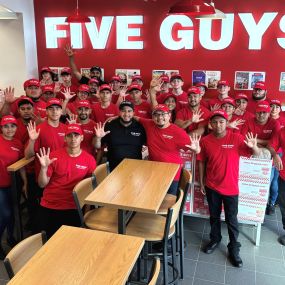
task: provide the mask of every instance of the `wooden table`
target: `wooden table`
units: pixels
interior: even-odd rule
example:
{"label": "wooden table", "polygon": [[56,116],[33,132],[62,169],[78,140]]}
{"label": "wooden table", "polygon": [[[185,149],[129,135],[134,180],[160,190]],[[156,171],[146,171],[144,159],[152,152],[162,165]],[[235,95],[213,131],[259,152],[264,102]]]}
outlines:
{"label": "wooden table", "polygon": [[30,260],[15,276],[8,284],[47,285],[59,284],[62,285],[66,284],[70,285],[75,284],[117,285],[125,284],[144,244],[144,239],[135,237],[73,227],[66,226],[62,226],[52,237]]}
{"label": "wooden table", "polygon": [[178,164],[142,160],[124,159],[104,180],[85,200],[86,204],[112,207],[118,209],[118,223],[118,232],[124,234],[126,226],[126,210],[131,211],[135,211],[147,213],[157,213],[160,206],[179,168]]}

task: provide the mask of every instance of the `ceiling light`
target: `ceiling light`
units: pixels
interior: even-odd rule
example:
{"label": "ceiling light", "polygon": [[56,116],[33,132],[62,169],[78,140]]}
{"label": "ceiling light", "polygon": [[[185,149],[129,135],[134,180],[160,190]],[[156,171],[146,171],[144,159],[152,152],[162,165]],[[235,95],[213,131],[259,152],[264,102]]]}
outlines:
{"label": "ceiling light", "polygon": [[213,14],[204,15],[200,15],[195,17],[197,19],[213,19],[211,20],[220,19],[225,19],[226,17],[226,16],[223,12],[218,9],[215,8],[215,5],[213,1],[211,1],[210,5],[215,9],[215,13]]}
{"label": "ceiling light", "polygon": [[79,13],[78,0],[77,1],[77,6],[74,14],[67,17],[65,21],[67,23],[86,23],[91,22],[91,21],[88,16],[83,15]]}
{"label": "ceiling light", "polygon": [[0,5],[0,19],[18,19],[17,14],[13,11],[2,5]]}

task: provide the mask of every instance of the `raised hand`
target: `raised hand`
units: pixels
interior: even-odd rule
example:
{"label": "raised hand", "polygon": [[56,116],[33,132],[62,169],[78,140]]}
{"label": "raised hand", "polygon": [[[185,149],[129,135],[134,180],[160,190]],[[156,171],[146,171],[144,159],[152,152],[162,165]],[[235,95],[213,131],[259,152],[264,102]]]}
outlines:
{"label": "raised hand", "polygon": [[62,85],[58,82],[55,82],[54,91],[54,93],[56,93],[60,92],[61,86]]}
{"label": "raised hand", "polygon": [[155,90],[153,91],[159,92],[161,91],[161,87],[163,83],[161,79],[157,79],[155,78],[151,80],[150,85],[150,90]]}
{"label": "raised hand", "polygon": [[67,117],[67,120],[68,124],[73,124],[77,123],[77,120],[78,116],[72,113],[70,114],[69,115],[69,120]]}
{"label": "raised hand", "polygon": [[48,148],[46,152],[45,148],[40,148],[40,149],[39,153],[36,153],[36,154],[38,158],[42,168],[48,168],[48,166],[54,162],[58,158],[54,158],[50,159],[49,157],[50,153],[50,148]]}
{"label": "raised hand", "polygon": [[279,155],[277,154],[276,153],[273,157],[273,161],[276,168],[276,169],[280,171],[281,170],[283,170],[283,164],[281,159]]}
{"label": "raised hand", "polygon": [[9,87],[4,89],[4,94],[5,102],[10,103],[10,104],[14,102],[16,99],[14,93],[14,87],[13,89],[10,85]]}
{"label": "raised hand", "polygon": [[257,146],[257,133],[254,137],[253,133],[250,132],[245,135],[246,140],[244,140],[245,144],[250,148],[253,149],[251,148],[256,148]]}
{"label": "raised hand", "polygon": [[75,95],[76,97],[76,93],[74,92],[70,92],[70,88],[68,87],[67,87],[63,89],[62,93],[67,101],[68,101],[74,97]]}
{"label": "raised hand", "polygon": [[231,128],[235,129],[239,129],[238,126],[243,125],[245,122],[246,121],[242,119],[238,119],[233,121],[229,123],[228,122],[228,127]]}
{"label": "raised hand", "polygon": [[75,52],[73,50],[71,45],[67,44],[66,45],[64,49],[68,57],[70,57],[74,56]]}
{"label": "raised hand", "polygon": [[198,123],[204,120],[202,117],[204,113],[200,110],[202,109],[197,109],[199,110],[194,111],[192,117],[191,121],[193,122],[191,123]]}
{"label": "raised hand", "polygon": [[117,98],[121,101],[125,101],[126,100],[126,96],[128,95],[126,95],[128,87],[127,86],[123,86],[120,90],[119,98]]}
{"label": "raised hand", "polygon": [[27,126],[27,128],[30,140],[34,141],[38,138],[40,133],[40,128],[37,132],[36,127],[36,123],[31,121],[30,121]]}
{"label": "raised hand", "polygon": [[200,142],[199,144],[201,137],[201,136],[195,133],[193,133],[190,137],[191,141],[191,145],[186,145],[186,147],[187,147],[191,150],[196,153],[199,153],[201,149],[200,148]]}
{"label": "raised hand", "polygon": [[100,121],[99,124],[98,122],[94,128],[95,132],[95,136],[98,138],[102,138],[108,134],[110,133],[110,131],[106,131],[104,130],[105,124],[102,124]]}
{"label": "raised hand", "polygon": [[217,110],[220,109],[221,105],[217,103],[215,104],[213,104],[215,105],[211,107],[211,110],[212,112]]}

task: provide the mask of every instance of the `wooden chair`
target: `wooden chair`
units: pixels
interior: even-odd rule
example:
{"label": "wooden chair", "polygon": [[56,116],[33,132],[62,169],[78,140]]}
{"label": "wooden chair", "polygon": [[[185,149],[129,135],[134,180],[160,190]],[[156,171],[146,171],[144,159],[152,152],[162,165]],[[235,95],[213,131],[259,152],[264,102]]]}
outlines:
{"label": "wooden chair", "polygon": [[98,166],[94,172],[94,176],[81,181],[74,187],[73,191],[73,195],[78,212],[81,222],[81,226],[92,229],[110,232],[117,233],[118,231],[118,214],[116,209],[109,208],[105,207],[96,208],[88,211],[84,213],[83,209],[85,205],[85,199],[93,190],[98,184],[102,182],[104,178],[108,175],[107,165],[106,163]]}
{"label": "wooden chair", "polygon": [[179,276],[177,268],[176,259],[176,254],[175,243],[173,237],[175,233],[175,224],[177,220],[179,215],[184,193],[181,189],[178,193],[178,199],[174,205],[169,209],[166,217],[161,215],[153,214],[140,213],[136,213],[132,220],[129,223],[125,232],[129,235],[138,236],[144,238],[148,242],[154,242],[163,241],[163,266],[164,284],[168,284],[168,261],[167,248],[168,240],[171,240],[172,253],[172,257],[173,279],[171,283],[176,282]]}
{"label": "wooden chair", "polygon": [[160,259],[157,257],[155,257],[153,262],[150,277],[151,275],[148,285],[156,285],[160,270]]}
{"label": "wooden chair", "polygon": [[4,261],[5,268],[7,272],[10,279],[14,277],[17,273],[31,258],[42,246],[46,241],[47,240],[45,232],[43,232],[31,236],[23,240],[14,247],[7,255]]}
{"label": "wooden chair", "polygon": [[[182,280],[184,277],[184,235],[183,216],[184,208],[187,197],[188,194],[191,187],[192,176],[190,172],[190,171],[187,170],[183,168],[181,172],[181,174],[178,189],[180,189],[185,192],[184,193],[182,204],[177,223],[176,236],[178,243],[178,245],[177,249],[179,253],[180,263],[180,276]],[[177,196],[171,195],[172,194],[167,194],[158,212],[160,214],[166,215],[168,210],[175,202],[177,200]]]}

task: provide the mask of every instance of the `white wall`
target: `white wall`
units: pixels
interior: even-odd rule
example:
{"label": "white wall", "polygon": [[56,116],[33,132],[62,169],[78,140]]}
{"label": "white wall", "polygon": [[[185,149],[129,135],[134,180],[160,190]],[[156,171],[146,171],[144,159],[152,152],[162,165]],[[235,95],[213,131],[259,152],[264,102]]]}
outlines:
{"label": "white wall", "polygon": [[0,5],[3,5],[17,13],[20,19],[16,20],[0,20],[0,88],[3,88],[12,85],[16,87],[16,95],[18,96],[23,94],[22,84],[27,78],[37,77],[38,69],[36,45],[34,11],[33,0],[0,0]]}

